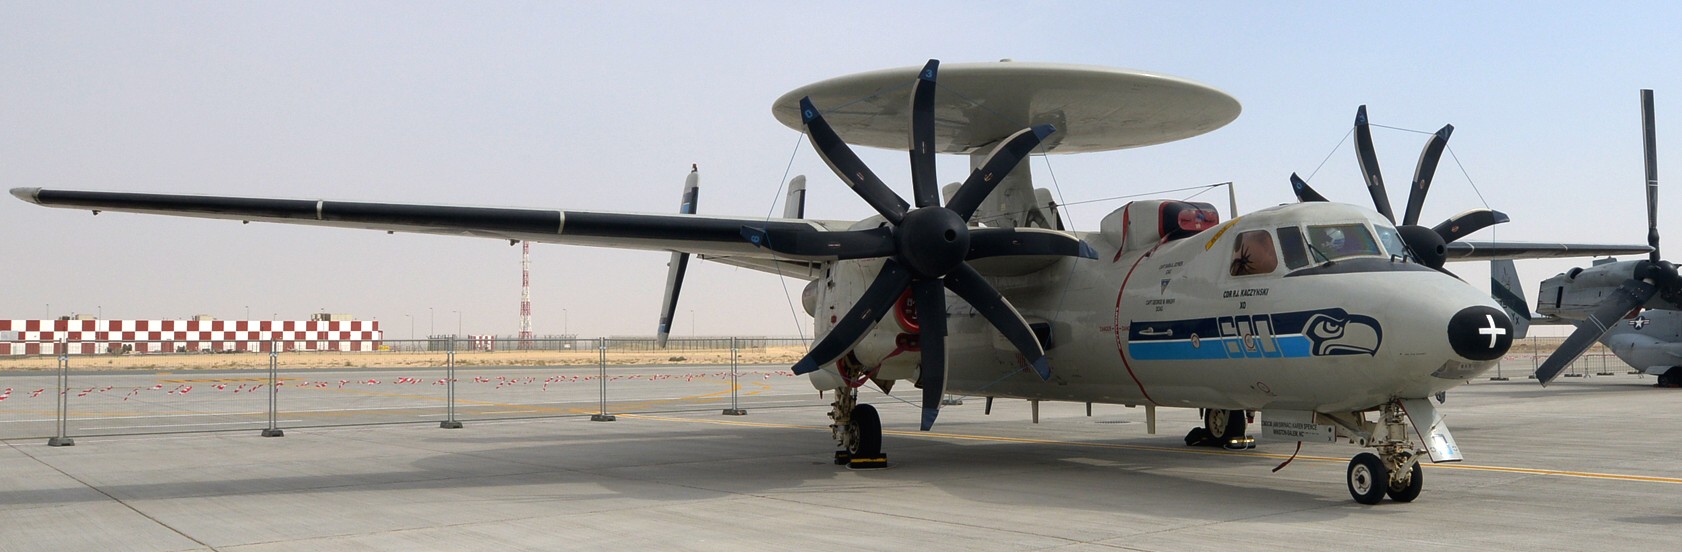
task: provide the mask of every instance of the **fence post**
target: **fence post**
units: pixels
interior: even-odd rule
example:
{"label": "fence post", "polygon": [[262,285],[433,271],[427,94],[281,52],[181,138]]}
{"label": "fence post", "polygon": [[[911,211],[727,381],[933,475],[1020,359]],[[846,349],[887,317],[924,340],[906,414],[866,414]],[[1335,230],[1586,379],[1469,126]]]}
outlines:
{"label": "fence post", "polygon": [[1537,350],[1538,342],[1536,335],[1531,335],[1530,337],[1532,353],[1532,368],[1531,373],[1526,377],[1529,379],[1536,379],[1535,372],[1538,366],[1538,357],[1539,351]]}
{"label": "fence post", "polygon": [[730,374],[731,394],[731,407],[723,410],[722,414],[738,416],[747,414],[746,410],[740,408],[739,403],[739,388],[738,355],[739,347],[738,338],[732,336],[729,343],[731,359],[731,370]]}
{"label": "fence post", "polygon": [[271,341],[270,348],[268,378],[268,427],[261,432],[262,437],[283,437],[285,432],[277,427],[278,363],[279,342]]}
{"label": "fence post", "polygon": [[456,419],[456,342],[456,336],[452,335],[449,340],[449,344],[447,348],[446,377],[447,402],[446,407],[446,420],[440,422],[440,428],[447,429],[461,429],[464,425]]}
{"label": "fence post", "polygon": [[1502,366],[1504,363],[1506,357],[1504,355],[1502,359],[1498,359],[1497,366],[1497,374],[1489,379],[1491,381],[1509,381],[1509,379],[1502,374]]}
{"label": "fence post", "polygon": [[48,445],[56,447],[74,445],[74,440],[67,436],[68,396],[68,344],[66,340],[61,340],[54,344],[57,358],[58,372],[57,379],[58,395],[56,416],[57,420],[57,435],[49,439]]}
{"label": "fence post", "polygon": [[599,412],[591,417],[591,421],[605,422],[616,421],[616,416],[607,413],[607,371],[606,367],[607,347],[607,338],[597,338],[598,360],[598,378],[600,397],[600,405]]}

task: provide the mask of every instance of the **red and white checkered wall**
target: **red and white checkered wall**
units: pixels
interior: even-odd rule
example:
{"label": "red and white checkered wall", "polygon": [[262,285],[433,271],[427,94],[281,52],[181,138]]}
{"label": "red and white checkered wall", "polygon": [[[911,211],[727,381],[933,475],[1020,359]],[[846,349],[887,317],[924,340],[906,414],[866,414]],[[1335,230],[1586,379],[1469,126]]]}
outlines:
{"label": "red and white checkered wall", "polygon": [[104,354],[110,347],[128,345],[135,352],[214,351],[270,351],[270,342],[279,342],[280,350],[376,351],[383,337],[378,321],[241,321],[225,320],[203,321],[177,320],[0,320],[0,355],[54,354],[53,344],[61,339],[69,342],[69,354]]}

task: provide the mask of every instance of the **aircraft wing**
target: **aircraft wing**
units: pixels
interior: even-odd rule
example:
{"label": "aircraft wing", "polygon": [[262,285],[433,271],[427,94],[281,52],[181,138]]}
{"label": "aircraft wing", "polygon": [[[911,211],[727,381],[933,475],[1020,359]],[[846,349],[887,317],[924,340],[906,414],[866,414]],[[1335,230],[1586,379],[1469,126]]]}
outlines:
{"label": "aircraft wing", "polygon": [[1483,260],[1598,257],[1620,255],[1647,255],[1652,249],[1647,245],[1585,244],[1522,242],[1477,242],[1455,241],[1446,244],[1447,252],[1446,256],[1449,261],[1470,260]]}
{"label": "aircraft wing", "polygon": [[11,194],[25,201],[47,207],[135,213],[402,232],[605,247],[693,253],[715,262],[804,279],[813,279],[813,265],[833,258],[776,254],[749,242],[741,232],[745,225],[772,231],[821,232],[844,230],[851,223],[802,219],[739,218],[676,214],[647,214],[310,200],[14,188]]}

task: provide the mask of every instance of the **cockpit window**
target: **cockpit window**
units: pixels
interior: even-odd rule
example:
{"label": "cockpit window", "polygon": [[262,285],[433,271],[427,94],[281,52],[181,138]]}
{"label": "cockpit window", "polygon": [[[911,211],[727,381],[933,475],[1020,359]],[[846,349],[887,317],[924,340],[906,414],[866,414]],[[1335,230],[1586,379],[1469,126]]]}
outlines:
{"label": "cockpit window", "polygon": [[1278,258],[1271,235],[1267,230],[1253,230],[1240,233],[1235,239],[1230,268],[1230,276],[1240,276],[1272,273],[1277,268]]}
{"label": "cockpit window", "polygon": [[1386,252],[1390,255],[1397,257],[1407,257],[1408,253],[1405,244],[1400,238],[1396,229],[1390,227],[1375,225],[1374,228]]}
{"label": "cockpit window", "polygon": [[1309,265],[1308,255],[1299,228],[1294,226],[1276,228],[1281,248],[1287,267],[1293,270]]}
{"label": "cockpit window", "polygon": [[1382,252],[1365,225],[1358,223],[1329,225],[1312,225],[1307,227],[1310,251],[1317,263],[1355,256],[1383,256]]}

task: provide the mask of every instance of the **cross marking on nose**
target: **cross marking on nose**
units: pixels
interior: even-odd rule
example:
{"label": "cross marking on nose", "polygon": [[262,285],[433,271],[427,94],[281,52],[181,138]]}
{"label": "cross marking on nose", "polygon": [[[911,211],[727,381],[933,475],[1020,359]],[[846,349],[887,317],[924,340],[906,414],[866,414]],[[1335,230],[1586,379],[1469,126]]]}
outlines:
{"label": "cross marking on nose", "polygon": [[1490,335],[1490,341],[1489,348],[1493,349],[1496,345],[1498,337],[1507,333],[1506,329],[1499,327],[1494,321],[1492,315],[1486,313],[1486,319],[1489,323],[1489,327],[1479,329],[1478,333],[1484,335]]}

